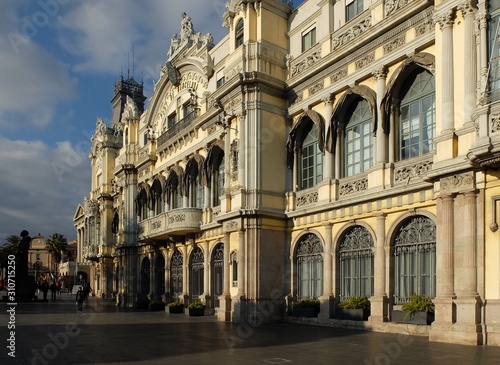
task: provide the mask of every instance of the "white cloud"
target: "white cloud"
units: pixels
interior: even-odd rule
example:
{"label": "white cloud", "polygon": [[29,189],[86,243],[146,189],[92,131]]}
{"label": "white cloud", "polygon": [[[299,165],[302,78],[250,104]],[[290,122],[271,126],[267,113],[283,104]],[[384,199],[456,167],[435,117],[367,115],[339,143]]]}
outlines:
{"label": "white cloud", "polygon": [[75,238],[75,230],[73,226],[72,218],[77,206],[83,196],[88,195],[90,175],[90,168],[89,161],[85,154],[72,146],[69,142],[60,142],[56,148],[51,148],[40,141],[28,141],[10,140],[0,136],[0,188],[2,192],[2,204],[0,208],[0,239],[13,234],[17,235],[21,230],[26,229],[33,235],[38,233],[47,236],[55,232],[62,233],[70,240]]}

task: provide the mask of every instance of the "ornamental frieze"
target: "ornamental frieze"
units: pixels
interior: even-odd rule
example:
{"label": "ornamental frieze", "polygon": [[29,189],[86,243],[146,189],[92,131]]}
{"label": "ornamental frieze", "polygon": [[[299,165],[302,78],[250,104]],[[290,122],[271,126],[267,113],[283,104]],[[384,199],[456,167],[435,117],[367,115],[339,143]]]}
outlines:
{"label": "ornamental frieze", "polygon": [[301,196],[297,197],[297,199],[296,206],[299,207],[315,203],[319,202],[318,201],[318,192],[314,192]]}
{"label": "ornamental frieze", "polygon": [[405,45],[405,36],[403,33],[403,35],[392,40],[383,46],[384,52],[385,54],[393,52],[395,50],[400,47]]}
{"label": "ornamental frieze", "polygon": [[162,225],[162,224],[161,220],[158,220],[151,222],[151,230],[156,230],[161,229]]}
{"label": "ornamental frieze", "polygon": [[343,184],[340,185],[340,196],[345,196],[356,192],[365,191],[368,189],[368,180],[367,178],[363,178],[358,180]]}
{"label": "ornamental frieze", "polygon": [[312,95],[313,95],[320,91],[324,89],[324,83],[325,82],[321,81],[309,88],[309,94]]}
{"label": "ornamental frieze", "polygon": [[225,232],[229,232],[238,231],[240,228],[240,224],[238,220],[231,220],[233,221],[228,221],[223,223],[223,231]]}
{"label": "ornamental frieze", "polygon": [[412,0],[386,0],[385,5],[385,15],[388,16],[392,14],[398,10],[403,8],[407,6],[408,4],[412,2]]}
{"label": "ornamental frieze", "polygon": [[413,165],[408,166],[396,167],[394,172],[394,176],[395,182],[402,182],[407,181],[408,178],[417,177],[421,177],[427,174],[427,172],[431,169],[432,165],[432,160],[426,160]]}
{"label": "ornamental frieze", "polygon": [[356,69],[358,70],[363,68],[372,63],[375,59],[375,53],[373,52],[370,54],[365,55],[363,58],[362,58],[355,61]]}
{"label": "ornamental frieze", "polygon": [[371,15],[358,23],[350,27],[348,30],[336,37],[332,41],[332,46],[333,50],[337,50],[339,48],[352,41],[357,37],[358,37],[368,29],[371,27],[372,23]]}
{"label": "ornamental frieze", "polygon": [[466,191],[474,189],[474,176],[472,172],[471,173],[461,174],[443,178],[440,181],[441,193],[449,193],[461,191]]}
{"label": "ornamental frieze", "polygon": [[315,52],[308,56],[303,60],[295,65],[291,66],[290,75],[292,78],[308,68],[313,65],[321,59],[321,49],[319,49],[315,51]]}
{"label": "ornamental frieze", "polygon": [[491,126],[491,130],[492,132],[496,132],[500,131],[500,114],[496,114],[491,116],[491,123],[490,121]]}
{"label": "ornamental frieze", "polygon": [[347,77],[348,73],[348,71],[347,67],[344,67],[344,68],[337,70],[330,76],[330,79],[332,83],[337,82],[341,80],[346,77]]}
{"label": "ornamental frieze", "polygon": [[423,35],[429,32],[434,30],[434,25],[432,20],[432,16],[428,18],[427,17],[425,21],[415,26],[416,35],[419,36]]}
{"label": "ornamental frieze", "polygon": [[169,224],[183,222],[186,220],[186,217],[184,213],[178,213],[180,214],[175,214],[169,215],[168,220],[168,222]]}

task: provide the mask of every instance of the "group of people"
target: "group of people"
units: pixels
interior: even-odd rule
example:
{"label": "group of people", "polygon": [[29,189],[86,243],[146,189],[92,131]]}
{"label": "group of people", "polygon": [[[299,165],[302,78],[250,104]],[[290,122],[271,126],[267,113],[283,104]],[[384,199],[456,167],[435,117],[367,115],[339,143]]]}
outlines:
{"label": "group of people", "polygon": [[52,280],[50,286],[46,280],[42,281],[44,282],[38,282],[36,285],[36,289],[37,289],[43,293],[43,300],[47,300],[47,295],[50,290],[51,293],[51,300],[56,300],[57,295],[61,295],[62,282],[60,281]]}

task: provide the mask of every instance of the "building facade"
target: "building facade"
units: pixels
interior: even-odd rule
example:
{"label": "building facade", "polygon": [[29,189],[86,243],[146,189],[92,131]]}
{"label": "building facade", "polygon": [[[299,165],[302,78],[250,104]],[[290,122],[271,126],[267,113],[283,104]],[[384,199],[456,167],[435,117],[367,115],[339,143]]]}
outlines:
{"label": "building facade", "polygon": [[[498,35],[499,4],[473,1],[355,1],[308,0],[294,10],[287,0],[232,0],[223,16],[228,35],[215,45],[210,34],[195,33],[190,17],[183,13],[180,31],[172,40],[167,59],[146,110],[142,86],[131,78],[116,83],[111,125],[99,118],[92,141],[92,191],[74,217],[83,257],[92,264],[91,280],[102,294],[116,293],[120,305],[132,306],[140,296],[185,302],[202,301],[221,320],[257,322],[288,318],[290,301],[311,297],[320,299],[320,311],[313,323],[426,335],[431,341],[496,345],[500,343],[500,297],[498,207],[500,184],[497,171],[500,166]],[[435,305],[435,319],[428,327],[395,323],[393,314],[415,294],[429,296]],[[371,301],[369,321],[346,322],[335,317],[338,302],[365,294]]]}

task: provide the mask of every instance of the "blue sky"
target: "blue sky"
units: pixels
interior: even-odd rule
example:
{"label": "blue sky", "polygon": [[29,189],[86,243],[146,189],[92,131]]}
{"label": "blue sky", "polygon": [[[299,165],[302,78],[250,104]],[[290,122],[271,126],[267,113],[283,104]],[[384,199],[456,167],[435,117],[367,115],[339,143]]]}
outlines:
{"label": "blue sky", "polygon": [[[188,0],[184,1],[162,0],[18,0],[2,2],[0,17],[0,132],[0,188],[3,194],[0,205],[0,245],[8,235],[17,235],[25,228],[33,236],[39,233],[46,236],[56,232],[64,234],[70,240],[77,239],[72,220],[76,207],[90,191],[90,164],[87,156],[97,117],[102,117],[109,125],[114,82],[121,76],[133,75],[137,81],[144,80],[145,95],[151,97],[153,81],[158,79],[160,68],[166,61],[172,35],[179,32],[182,11],[192,18],[195,31],[212,34],[216,43],[228,32],[221,26],[226,0]],[[295,6],[303,1],[295,0]]]}

